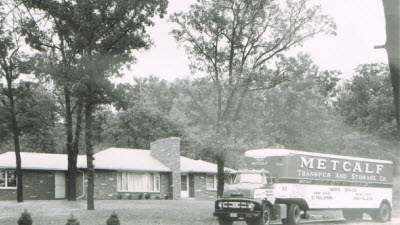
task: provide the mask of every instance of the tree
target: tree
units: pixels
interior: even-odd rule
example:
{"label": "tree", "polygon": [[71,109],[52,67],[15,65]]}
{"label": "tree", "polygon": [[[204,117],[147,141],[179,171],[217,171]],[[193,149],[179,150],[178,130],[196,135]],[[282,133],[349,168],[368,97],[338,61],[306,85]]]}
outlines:
{"label": "tree", "polygon": [[[301,45],[304,41],[319,33],[334,34],[335,25],[327,16],[321,15],[319,6],[309,7],[307,0],[292,0],[282,4],[275,1],[259,0],[255,1],[233,0],[202,0],[191,6],[189,13],[177,13],[171,16],[171,20],[179,26],[171,32],[177,41],[184,44],[186,50],[191,56],[193,61],[192,68],[206,74],[213,83],[215,89],[211,92],[215,98],[216,117],[213,128],[219,140],[231,137],[231,124],[239,118],[243,103],[246,96],[251,91],[271,89],[288,80],[289,75],[284,63],[285,60],[281,53],[295,46]],[[218,196],[222,196],[223,188],[223,172],[224,161],[227,151],[220,151],[214,149],[218,167]]]}
{"label": "tree", "polygon": [[[41,82],[53,82],[55,91],[59,97],[59,104],[65,111],[59,113],[65,118],[66,146],[66,151],[68,155],[68,169],[67,178],[68,182],[67,195],[68,200],[72,201],[76,200],[76,187],[77,161],[82,125],[83,96],[79,89],[82,77],[79,73],[77,62],[78,58],[78,53],[70,39],[71,29],[62,25],[58,19],[53,16],[44,15],[38,18],[38,13],[31,13],[32,5],[28,1],[24,1],[29,17],[25,17],[21,22],[22,30],[22,34],[26,37],[25,40],[32,48],[41,52],[31,60],[35,63],[31,70]],[[74,129],[73,117],[75,113],[75,132]]]}
{"label": "tree", "polygon": [[16,112],[15,93],[15,80],[19,77],[21,68],[21,64],[23,63],[23,57],[19,50],[20,50],[20,43],[19,29],[15,25],[16,20],[12,19],[12,23],[10,27],[5,28],[4,23],[5,23],[3,19],[0,24],[0,68],[1,66],[0,75],[1,78],[5,78],[6,82],[5,94],[8,98],[8,107],[9,117],[11,121],[11,128],[15,151],[16,159],[17,188],[17,202],[23,202],[23,174],[21,166],[20,145],[20,130],[19,130]]}
{"label": "tree", "polygon": [[68,33],[68,38],[64,41],[69,41],[74,50],[79,53],[79,68],[83,76],[82,87],[85,104],[84,108],[85,122],[85,142],[87,158],[88,174],[88,189],[87,194],[88,206],[88,210],[94,210],[93,192],[94,188],[93,153],[92,135],[91,131],[94,111],[99,104],[108,103],[110,99],[108,91],[111,87],[110,83],[107,78],[118,73],[119,68],[124,64],[128,62],[132,62],[133,58],[130,54],[133,50],[140,49],[148,49],[150,42],[149,37],[145,33],[145,27],[153,25],[151,18],[158,14],[163,17],[168,3],[166,0],[160,1],[151,0],[127,1],[122,0],[114,1],[72,1],[54,1],[28,1],[27,5],[41,10],[55,19]]}
{"label": "tree", "polygon": [[399,1],[395,0],[383,0],[383,4],[384,8],[386,25],[386,42],[385,47],[388,55],[389,67],[394,99],[395,112],[395,116],[397,123],[397,129],[400,134],[400,27],[400,6]]}

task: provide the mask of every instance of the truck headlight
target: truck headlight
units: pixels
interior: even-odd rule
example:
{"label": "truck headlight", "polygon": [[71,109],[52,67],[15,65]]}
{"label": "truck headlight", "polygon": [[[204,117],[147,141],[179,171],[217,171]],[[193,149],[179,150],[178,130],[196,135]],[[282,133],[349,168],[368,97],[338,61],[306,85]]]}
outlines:
{"label": "truck headlight", "polygon": [[218,206],[220,210],[221,209],[223,208],[223,202],[218,202]]}
{"label": "truck headlight", "polygon": [[255,207],[255,204],[253,203],[248,203],[248,208],[251,210],[249,211],[253,211]]}

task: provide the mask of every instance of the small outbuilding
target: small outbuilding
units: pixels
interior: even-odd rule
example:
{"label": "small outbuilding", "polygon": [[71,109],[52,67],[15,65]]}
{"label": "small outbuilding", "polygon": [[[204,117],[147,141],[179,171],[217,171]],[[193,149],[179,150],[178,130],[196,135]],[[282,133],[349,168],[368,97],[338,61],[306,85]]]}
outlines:
{"label": "small outbuilding", "polygon": [[[151,198],[159,198],[178,199],[183,198],[206,199],[215,199],[217,187],[217,165],[203,160],[194,160],[180,155],[180,139],[173,137],[155,141],[151,143],[150,150],[122,148],[110,148],[99,152],[94,155],[95,183],[94,199],[114,199],[129,198],[136,199],[146,195]],[[67,188],[66,174],[68,166],[67,154],[32,153],[22,152],[21,155],[23,172],[24,199],[40,199],[45,200],[66,198]],[[0,155],[0,200],[16,200],[15,152],[7,152]],[[79,154],[78,159],[77,194],[79,199],[86,197],[87,177],[86,156]],[[228,173],[236,172],[232,169],[224,168]]]}

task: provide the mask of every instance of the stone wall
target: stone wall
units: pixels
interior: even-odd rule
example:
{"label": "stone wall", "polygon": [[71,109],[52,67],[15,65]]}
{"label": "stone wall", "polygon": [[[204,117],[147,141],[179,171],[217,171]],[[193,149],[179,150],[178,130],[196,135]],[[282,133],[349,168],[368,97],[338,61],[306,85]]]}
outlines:
{"label": "stone wall", "polygon": [[172,192],[173,199],[179,199],[181,192],[181,183],[180,160],[180,138],[172,137],[171,138],[161,139],[154,142],[150,143],[151,155],[173,171],[171,180],[172,180],[170,189]]}
{"label": "stone wall", "polygon": [[[54,171],[27,170],[23,170],[23,196],[24,200],[50,200],[55,199],[55,184]],[[14,189],[0,189],[0,200],[17,200],[17,192],[16,188]]]}
{"label": "stone wall", "polygon": [[206,183],[206,174],[194,174],[194,195],[195,199],[203,200],[210,199],[216,199],[217,197],[217,191],[215,190],[207,190]]}

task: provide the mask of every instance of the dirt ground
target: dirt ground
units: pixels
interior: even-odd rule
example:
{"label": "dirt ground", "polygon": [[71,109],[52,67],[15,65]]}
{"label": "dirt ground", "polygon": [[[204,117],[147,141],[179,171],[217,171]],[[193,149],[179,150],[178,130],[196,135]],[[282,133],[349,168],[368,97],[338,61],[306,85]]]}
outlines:
{"label": "dirt ground", "polygon": [[[109,216],[115,211],[118,215],[122,225],[157,225],[161,224],[170,225],[218,225],[217,219],[212,216],[214,205],[214,201],[178,200],[113,200],[95,201],[96,211],[86,211],[86,202],[81,200],[76,202],[54,200],[52,201],[26,201],[22,203],[18,203],[11,201],[0,201],[0,225],[16,225],[20,215],[25,209],[32,215],[33,225],[45,225],[49,224],[64,225],[71,214],[80,221],[80,225],[94,225],[105,224]],[[367,220],[356,223],[345,223],[339,211],[332,211],[328,212],[322,211],[317,212],[310,212],[316,220],[306,222],[309,224],[350,224],[354,225],[363,224],[377,224]],[[385,224],[400,224],[400,218]],[[398,218],[400,215],[397,210],[392,214]],[[234,224],[241,225],[245,225],[245,222],[235,222]],[[330,221],[321,222],[321,219],[334,219]],[[277,220],[274,224],[280,224]],[[368,219],[366,215],[365,219]]]}

